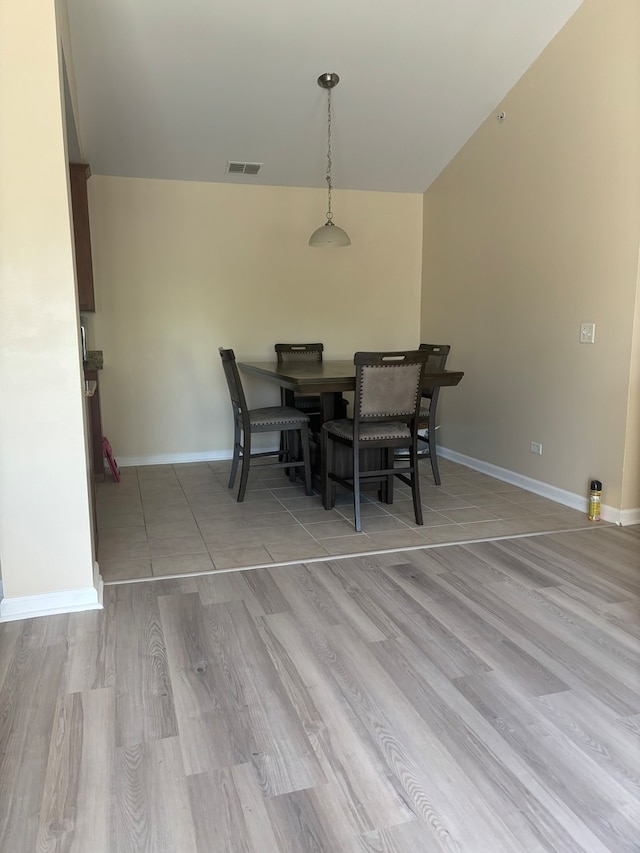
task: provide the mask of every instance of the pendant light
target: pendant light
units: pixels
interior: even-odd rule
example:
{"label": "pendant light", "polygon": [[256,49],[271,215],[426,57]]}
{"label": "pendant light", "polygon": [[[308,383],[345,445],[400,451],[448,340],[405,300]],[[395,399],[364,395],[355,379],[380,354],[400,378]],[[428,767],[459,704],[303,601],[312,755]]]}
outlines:
{"label": "pendant light", "polygon": [[328,189],[328,208],[326,216],[327,222],[315,231],[309,239],[309,245],[313,247],[342,247],[351,245],[351,241],[347,233],[333,222],[333,216],[331,208],[331,196],[332,192],[331,171],[332,164],[331,155],[331,90],[339,83],[339,76],[335,73],[325,73],[318,78],[317,82],[320,87],[327,90],[328,109],[327,158],[326,180]]}

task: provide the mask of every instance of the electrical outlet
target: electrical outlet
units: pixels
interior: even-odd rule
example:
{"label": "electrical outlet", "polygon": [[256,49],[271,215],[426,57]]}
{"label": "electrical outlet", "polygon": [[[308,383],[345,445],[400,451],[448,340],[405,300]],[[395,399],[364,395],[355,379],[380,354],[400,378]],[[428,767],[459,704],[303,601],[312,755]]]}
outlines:
{"label": "electrical outlet", "polygon": [[584,343],[593,344],[595,341],[595,323],[582,323],[580,327],[580,343]]}
{"label": "electrical outlet", "polygon": [[531,441],[530,444],[530,451],[535,454],[542,455],[543,451],[543,447],[542,443]]}

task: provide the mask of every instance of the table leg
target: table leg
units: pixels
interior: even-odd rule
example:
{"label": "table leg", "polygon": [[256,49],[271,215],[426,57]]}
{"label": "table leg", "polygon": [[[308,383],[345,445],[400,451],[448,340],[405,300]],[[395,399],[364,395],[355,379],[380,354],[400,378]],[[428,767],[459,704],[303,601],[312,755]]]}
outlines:
{"label": "table leg", "polygon": [[345,417],[344,413],[346,408],[344,400],[341,392],[327,392],[320,395],[321,401],[321,423],[337,418]]}
{"label": "table leg", "polygon": [[[321,468],[322,464],[321,443],[321,434],[319,430],[324,422],[346,416],[346,403],[341,392],[325,392],[320,394],[320,418],[312,417],[310,436],[312,469],[312,475],[314,486],[322,492]],[[283,389],[283,401],[285,405],[294,405],[295,393],[287,389]],[[350,456],[347,464],[350,465]]]}

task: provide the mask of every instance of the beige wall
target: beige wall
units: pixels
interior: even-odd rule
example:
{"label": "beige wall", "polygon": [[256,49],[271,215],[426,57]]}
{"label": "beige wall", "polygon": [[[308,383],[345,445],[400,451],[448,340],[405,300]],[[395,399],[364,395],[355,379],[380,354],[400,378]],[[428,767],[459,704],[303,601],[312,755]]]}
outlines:
{"label": "beige wall", "polygon": [[640,262],[639,264],[638,286],[635,309],[635,318],[632,351],[631,373],[629,391],[629,403],[627,423],[627,437],[625,451],[623,479],[623,491],[622,506],[629,508],[640,507]]}
{"label": "beige wall", "polygon": [[[239,359],[272,359],[276,341],[323,341],[327,358],[351,358],[357,349],[408,348],[419,343],[422,227],[422,195],[334,191],[333,204],[336,221],[351,234],[352,247],[341,249],[312,249],[307,245],[310,234],[324,221],[326,192],[318,190],[92,177],[89,183],[90,208],[97,305],[89,332],[90,347],[104,350],[104,370],[100,377],[103,425],[120,463],[229,456],[232,445],[230,405],[217,348],[232,347]],[[277,402],[277,388],[247,379],[246,390],[251,405]]]}
{"label": "beige wall", "polygon": [[[632,354],[640,227],[640,6],[636,0],[587,0],[424,196],[422,339],[452,343],[451,365],[467,372],[458,389],[442,395],[442,444],[455,451],[579,495],[585,495],[589,477],[604,480],[603,502],[616,508],[640,508],[640,472],[638,468],[638,346]],[[580,322],[596,322],[596,345],[579,344]],[[529,453],[530,440],[543,442],[543,457]],[[494,116],[503,109],[507,117],[502,124]]]}
{"label": "beige wall", "polygon": [[66,591],[93,590],[93,566],[83,412],[82,381],[61,102],[60,76],[54,0],[31,0],[23,3],[3,3],[0,31],[0,114],[3,120],[0,135],[0,447],[0,558],[5,599],[0,606],[0,616],[4,616],[11,600]]}

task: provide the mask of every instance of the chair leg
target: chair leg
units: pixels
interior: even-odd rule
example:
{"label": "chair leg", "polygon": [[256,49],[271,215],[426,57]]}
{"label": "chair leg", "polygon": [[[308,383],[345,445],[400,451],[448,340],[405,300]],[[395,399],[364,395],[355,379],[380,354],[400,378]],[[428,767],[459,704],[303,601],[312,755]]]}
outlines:
{"label": "chair leg", "polygon": [[[389,504],[393,503],[393,485],[394,475],[390,474],[380,481],[380,486],[378,490],[378,498],[381,503]],[[378,468],[388,470],[394,467],[395,449],[391,448],[384,448],[379,451],[380,456]]]}
{"label": "chair leg", "polygon": [[234,423],[234,438],[233,457],[228,486],[229,489],[233,488],[235,481],[239,461],[240,449],[240,438],[241,430],[237,420]]}
{"label": "chair leg", "polygon": [[313,493],[311,475],[310,448],[308,424],[303,423],[300,432],[301,439],[302,455],[304,463],[304,478],[306,495],[310,496]]}
{"label": "chair leg", "polygon": [[[300,458],[301,452],[298,442],[298,431],[285,431],[283,430],[280,435],[280,447],[278,459],[279,462],[288,461],[295,461]],[[294,468],[285,468],[285,474],[293,481],[296,476]]]}
{"label": "chair leg", "polygon": [[[385,491],[385,501],[388,505],[393,503],[394,487],[394,473],[388,474]],[[384,465],[386,469],[393,469],[394,465],[395,448],[390,448],[386,450]]]}
{"label": "chair leg", "polygon": [[[287,453],[287,435],[286,431],[281,431],[280,436],[280,440],[278,461],[283,462]],[[281,388],[281,406],[287,406],[286,397],[286,390],[283,388]]]}
{"label": "chair leg", "polygon": [[323,429],[321,435],[321,451],[322,457],[321,476],[323,505],[326,510],[333,509],[335,502],[333,484],[329,476],[333,466],[333,442],[328,435],[327,431]]}
{"label": "chair leg", "polygon": [[434,481],[435,485],[441,485],[441,480],[439,472],[436,443],[436,425],[430,419],[429,423],[428,432],[429,454]]}
{"label": "chair leg", "polygon": [[[295,461],[295,454],[294,449],[296,445],[297,432],[292,430],[283,433],[286,435],[287,457],[286,461]],[[285,471],[291,482],[295,482],[296,478],[296,467],[286,468]]]}
{"label": "chair leg", "polygon": [[251,434],[244,434],[244,444],[242,458],[242,464],[239,489],[237,498],[237,502],[243,502],[247,485],[250,466],[251,444]]}
{"label": "chair leg", "polygon": [[356,532],[362,532],[360,493],[360,465],[359,450],[354,441],[353,452],[353,484],[354,506],[354,512],[355,528]]}
{"label": "chair leg", "polygon": [[413,504],[416,524],[423,526],[423,517],[421,501],[420,484],[419,470],[418,467],[419,460],[417,452],[417,442],[414,436],[414,440],[411,449],[411,459],[412,473],[411,477]]}

